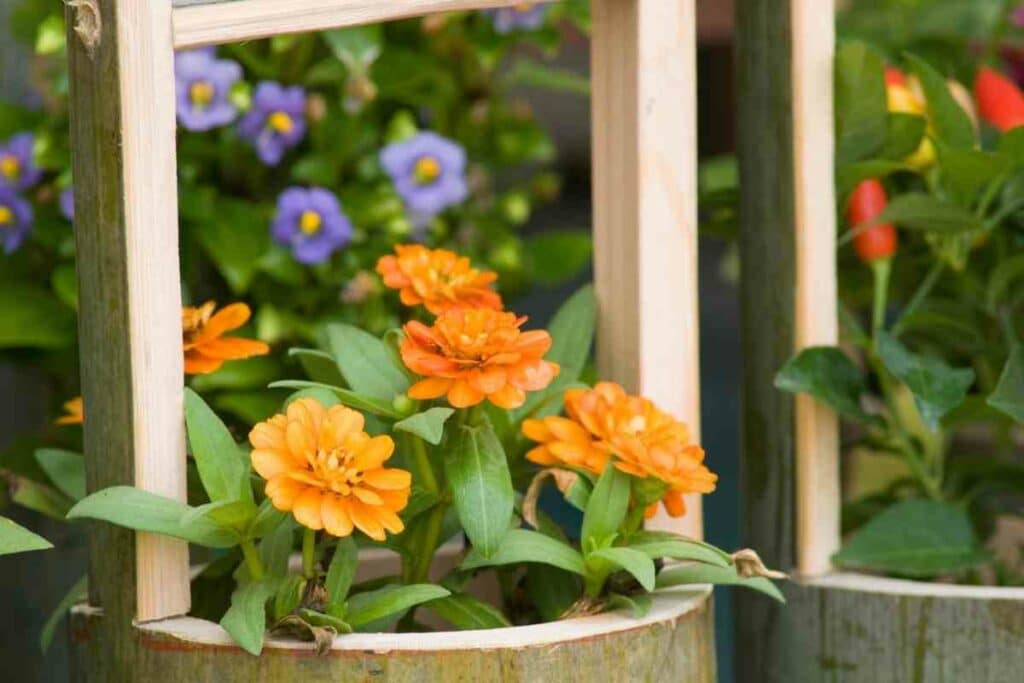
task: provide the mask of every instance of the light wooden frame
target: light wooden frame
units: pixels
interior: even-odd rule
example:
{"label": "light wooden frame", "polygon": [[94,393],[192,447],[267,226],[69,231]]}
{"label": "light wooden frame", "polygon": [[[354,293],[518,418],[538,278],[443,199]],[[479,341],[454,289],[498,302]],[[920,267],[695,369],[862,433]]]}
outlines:
{"label": "light wooden frame", "polygon": [[[76,0],[67,3],[78,255],[83,393],[90,416],[84,427],[88,490],[130,482],[147,490],[185,500],[185,464],[177,232],[173,49],[422,15],[430,12],[515,5],[515,0],[186,0],[172,5],[171,0]],[[700,431],[697,280],[695,0],[593,0],[595,275],[600,314],[598,360],[603,374],[651,397]],[[90,539],[90,601],[118,621],[148,621],[186,613],[189,608],[188,556],[185,543],[96,525]],[[680,531],[701,536],[700,500],[695,496]]]}

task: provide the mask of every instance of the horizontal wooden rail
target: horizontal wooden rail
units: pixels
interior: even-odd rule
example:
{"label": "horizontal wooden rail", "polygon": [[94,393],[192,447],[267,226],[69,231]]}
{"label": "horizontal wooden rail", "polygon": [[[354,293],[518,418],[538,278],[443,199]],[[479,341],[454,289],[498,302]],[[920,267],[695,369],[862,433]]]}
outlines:
{"label": "horizontal wooden rail", "polygon": [[522,0],[176,0],[173,12],[174,44],[177,49],[258,39],[276,35],[314,31],[369,24],[449,11],[480,9],[513,6]]}

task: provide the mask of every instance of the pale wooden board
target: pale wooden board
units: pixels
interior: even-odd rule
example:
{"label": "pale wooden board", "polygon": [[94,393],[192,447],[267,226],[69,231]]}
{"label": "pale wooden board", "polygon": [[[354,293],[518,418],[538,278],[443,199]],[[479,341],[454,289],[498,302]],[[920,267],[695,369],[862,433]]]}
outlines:
{"label": "pale wooden board", "polygon": [[[834,9],[832,0],[793,0],[791,9],[792,33],[792,62],[796,272],[795,341],[797,350],[810,346],[834,345],[838,342],[835,197],[833,173],[833,97]],[[818,575],[830,570],[830,557],[838,550],[840,539],[840,498],[838,421],[835,413],[808,395],[800,395],[795,402],[797,571],[803,575]]]}
{"label": "pale wooden board", "polygon": [[[75,33],[69,33],[72,85],[72,140],[76,203],[83,392],[86,406],[85,451],[90,491],[116,484],[128,484],[184,501],[186,488],[178,246],[173,55],[170,0],[121,0],[101,4],[103,19],[95,50],[90,54]],[[91,577],[92,595],[121,618],[155,619],[187,613],[190,603],[187,544],[179,540],[139,533],[133,550],[129,535],[112,533],[92,542]],[[134,577],[125,576],[123,563],[134,557]],[[69,27],[75,22],[74,10],[69,11]]]}
{"label": "pale wooden board", "polygon": [[[694,0],[593,0],[592,60],[594,153],[593,184],[595,259],[595,283],[599,307],[597,358],[601,376],[622,383],[628,390],[639,391],[690,425],[695,438],[700,439],[699,332],[697,279],[696,100],[696,45]],[[688,497],[688,514],[681,520],[659,517],[653,525],[698,537],[703,535],[700,496]]]}
{"label": "pale wooden board", "polygon": [[518,0],[229,0],[201,0],[176,4],[173,14],[174,44],[178,48],[243,41],[278,35],[322,30],[375,23],[442,12],[512,6],[518,4]]}

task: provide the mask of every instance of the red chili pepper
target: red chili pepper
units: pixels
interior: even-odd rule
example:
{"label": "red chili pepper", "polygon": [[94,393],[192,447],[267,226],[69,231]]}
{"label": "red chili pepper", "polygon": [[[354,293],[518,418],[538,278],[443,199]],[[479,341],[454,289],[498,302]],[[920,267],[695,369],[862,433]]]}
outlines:
{"label": "red chili pepper", "polygon": [[[847,210],[847,217],[852,229],[872,223],[884,210],[888,202],[884,186],[876,179],[867,179],[858,184],[851,194]],[[853,240],[855,250],[862,262],[867,263],[889,258],[895,253],[898,245],[898,238],[895,226],[890,223],[881,223],[859,230]]]}
{"label": "red chili pepper", "polygon": [[885,81],[886,85],[896,85],[907,86],[907,76],[899,69],[892,66],[885,66]]}
{"label": "red chili pepper", "polygon": [[986,121],[1003,132],[1024,124],[1024,94],[1014,82],[989,67],[981,67],[977,74],[974,86],[974,94],[980,116]]}

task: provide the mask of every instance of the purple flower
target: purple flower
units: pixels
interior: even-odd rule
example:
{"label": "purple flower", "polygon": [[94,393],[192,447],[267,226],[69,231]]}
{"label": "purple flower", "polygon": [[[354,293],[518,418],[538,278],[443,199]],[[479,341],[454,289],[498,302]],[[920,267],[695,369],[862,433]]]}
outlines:
{"label": "purple flower", "polygon": [[406,140],[389,145],[380,152],[380,163],[391,178],[397,192],[403,199],[415,224],[421,226],[450,206],[463,202],[469,194],[465,176],[466,157],[463,148],[456,143],[433,132],[422,132]]}
{"label": "purple flower", "polygon": [[3,246],[3,251],[8,254],[17,250],[31,229],[33,218],[33,211],[30,203],[15,193],[13,189],[0,186],[0,242]]}
{"label": "purple flower", "polygon": [[62,215],[70,221],[74,222],[74,196],[73,187],[69,186],[61,191],[59,198],[59,205]]}
{"label": "purple flower", "polygon": [[537,30],[543,26],[548,8],[545,3],[522,2],[511,7],[487,10],[492,19],[495,31],[501,34],[507,34],[517,30],[530,31]]}
{"label": "purple flower", "polygon": [[299,144],[306,132],[305,109],[306,97],[304,89],[300,86],[286,87],[274,82],[259,82],[254,94],[252,109],[243,117],[239,124],[239,132],[242,137],[252,142],[260,159],[269,166],[276,166],[282,159],[286,151]]}
{"label": "purple flower", "polygon": [[177,103],[177,117],[183,127],[192,131],[204,131],[231,123],[237,117],[237,108],[228,100],[232,87],[242,78],[242,69],[236,61],[224,59],[216,59],[215,50],[210,48],[178,52],[175,56],[175,72]]}
{"label": "purple flower", "polygon": [[1012,24],[1018,28],[1024,28],[1024,5],[1019,5],[1012,10],[1010,15]]}
{"label": "purple flower", "polygon": [[27,132],[12,135],[4,144],[0,145],[0,187],[5,187],[19,191],[25,190],[37,183],[42,175],[42,170],[36,166],[33,158],[34,134]]}
{"label": "purple flower", "polygon": [[324,188],[309,188],[291,187],[284,190],[277,200],[277,212],[272,222],[271,231],[275,242],[291,248],[294,259],[302,264],[317,264],[327,261],[333,252],[345,246],[351,239],[353,230],[351,222],[343,212],[336,196]]}

